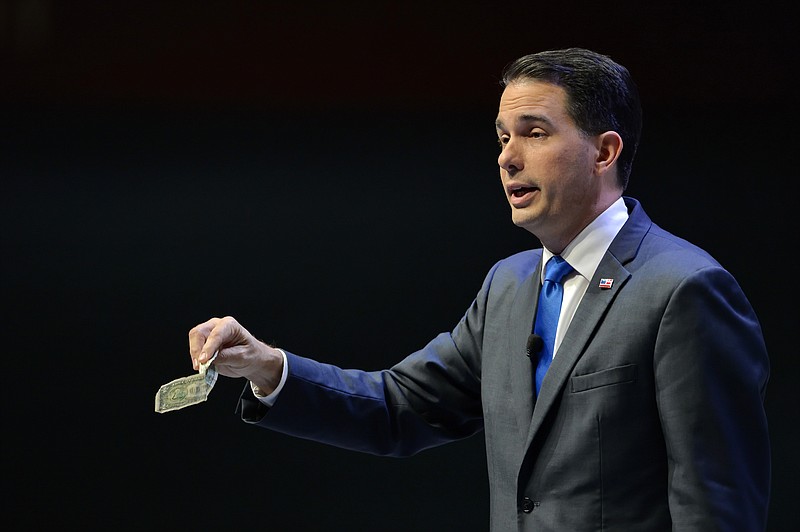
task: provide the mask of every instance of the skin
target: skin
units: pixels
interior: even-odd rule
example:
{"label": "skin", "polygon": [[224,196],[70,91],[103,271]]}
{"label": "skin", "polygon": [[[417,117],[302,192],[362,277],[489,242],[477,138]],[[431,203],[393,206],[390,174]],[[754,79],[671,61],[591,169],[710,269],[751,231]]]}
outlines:
{"label": "skin", "polygon": [[[617,184],[615,163],[622,149],[622,140],[616,132],[610,131],[591,136],[581,131],[566,111],[566,93],[560,86],[545,82],[526,80],[509,84],[502,94],[496,124],[501,150],[498,160],[501,180],[511,209],[513,223],[531,232],[553,253],[561,253],[580,231],[622,195],[623,190]],[[230,377],[244,377],[257,386],[263,395],[271,393],[279,384],[283,368],[283,356],[280,351],[258,340],[231,316],[223,318],[213,318],[191,329],[189,333],[190,356],[195,370],[218,351],[214,364],[219,374]]]}
{"label": "skin", "polygon": [[501,180],[511,208],[513,223],[531,232],[553,253],[561,253],[580,231],[622,195],[622,190],[617,184],[615,163],[622,148],[622,140],[616,132],[610,131],[592,137],[581,131],[566,111],[566,92],[560,87],[550,83],[535,81],[518,81],[509,85],[502,94],[496,124],[501,150],[498,160]]}
{"label": "skin", "polygon": [[195,370],[199,370],[199,364],[205,362],[218,352],[214,365],[219,374],[230,377],[244,377],[257,386],[265,395],[274,391],[280,381],[283,368],[283,356],[280,351],[255,338],[240,324],[233,318],[229,316],[222,318],[213,318],[192,328],[189,333],[190,356]]}

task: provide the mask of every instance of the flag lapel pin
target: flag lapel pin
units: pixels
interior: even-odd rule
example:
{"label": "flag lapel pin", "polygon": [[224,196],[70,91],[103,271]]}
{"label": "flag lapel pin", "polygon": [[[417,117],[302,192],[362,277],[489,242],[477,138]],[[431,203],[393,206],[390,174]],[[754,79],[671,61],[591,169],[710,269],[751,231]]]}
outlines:
{"label": "flag lapel pin", "polygon": [[613,279],[611,278],[601,278],[599,284],[599,288],[604,289],[609,289],[612,287],[613,283]]}

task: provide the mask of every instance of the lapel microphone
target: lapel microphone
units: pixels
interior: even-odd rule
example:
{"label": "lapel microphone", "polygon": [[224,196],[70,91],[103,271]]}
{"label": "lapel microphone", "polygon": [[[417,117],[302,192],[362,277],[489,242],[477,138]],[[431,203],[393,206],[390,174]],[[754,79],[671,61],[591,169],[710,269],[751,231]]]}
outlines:
{"label": "lapel microphone", "polygon": [[541,351],[544,346],[544,342],[541,336],[534,333],[531,333],[528,338],[526,348],[526,355],[530,358],[532,354],[537,354]]}

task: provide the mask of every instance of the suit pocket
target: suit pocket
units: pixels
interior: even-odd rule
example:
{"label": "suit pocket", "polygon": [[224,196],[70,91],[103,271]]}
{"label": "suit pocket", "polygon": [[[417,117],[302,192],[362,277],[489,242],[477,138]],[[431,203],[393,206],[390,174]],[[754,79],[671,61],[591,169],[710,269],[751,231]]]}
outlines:
{"label": "suit pocket", "polygon": [[588,374],[574,376],[570,379],[571,385],[571,392],[575,393],[609,385],[632,382],[636,379],[636,364],[631,364],[607,369]]}

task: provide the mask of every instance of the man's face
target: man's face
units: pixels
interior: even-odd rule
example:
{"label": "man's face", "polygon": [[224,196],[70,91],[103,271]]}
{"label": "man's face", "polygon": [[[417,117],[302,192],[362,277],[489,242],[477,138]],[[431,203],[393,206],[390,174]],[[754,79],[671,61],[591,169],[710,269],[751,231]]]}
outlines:
{"label": "man's face", "polygon": [[511,209],[513,222],[537,236],[545,246],[558,254],[597,214],[595,209],[600,191],[601,181],[595,173],[594,165],[598,150],[596,137],[586,136],[568,115],[565,107],[566,93],[561,87],[546,82],[523,80],[508,85],[501,97],[496,125],[501,151],[498,160],[501,178]]}

